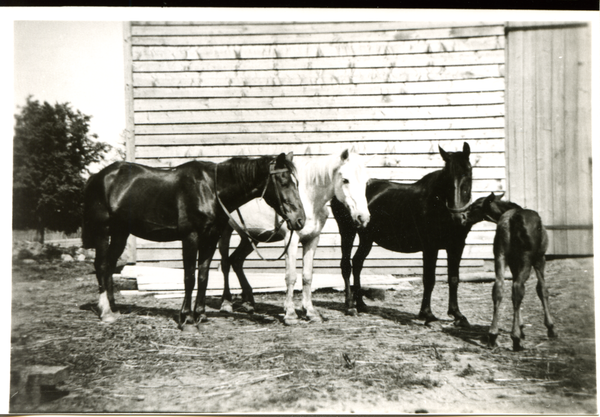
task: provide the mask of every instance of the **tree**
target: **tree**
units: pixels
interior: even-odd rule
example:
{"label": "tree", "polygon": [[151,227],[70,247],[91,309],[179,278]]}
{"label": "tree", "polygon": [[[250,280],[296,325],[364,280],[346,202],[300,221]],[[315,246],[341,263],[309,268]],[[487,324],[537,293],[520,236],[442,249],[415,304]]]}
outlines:
{"label": "tree", "polygon": [[70,233],[75,232],[81,223],[82,209],[82,195],[90,163],[100,162],[111,145],[94,140],[98,135],[88,133],[90,117],[72,109],[69,103],[56,103],[54,106],[46,102],[41,104],[30,96],[19,114],[15,115],[16,120],[13,153],[13,229],[33,228],[37,231],[39,240],[43,243],[45,229]]}

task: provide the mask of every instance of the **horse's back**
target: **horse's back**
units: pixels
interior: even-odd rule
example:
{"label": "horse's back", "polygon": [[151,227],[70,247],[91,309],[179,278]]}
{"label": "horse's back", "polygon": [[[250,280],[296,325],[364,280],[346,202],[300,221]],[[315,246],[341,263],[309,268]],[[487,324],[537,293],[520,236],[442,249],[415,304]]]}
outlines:
{"label": "horse's back", "polygon": [[187,208],[205,203],[211,198],[213,193],[203,197],[199,195],[200,191],[199,183],[205,184],[209,174],[207,165],[196,160],[173,168],[156,168],[129,162],[116,162],[105,168],[91,178],[86,189],[86,202],[91,208],[87,210],[88,223],[108,223],[116,230],[121,230],[149,240],[162,241],[179,240],[181,230],[185,228],[186,217],[191,214]]}
{"label": "horse's back", "polygon": [[498,222],[495,244],[503,246],[503,248],[496,248],[510,257],[517,258],[531,254],[535,256],[541,256],[545,254],[548,246],[548,237],[540,216],[536,211],[527,209],[516,209],[508,211],[501,216]]}

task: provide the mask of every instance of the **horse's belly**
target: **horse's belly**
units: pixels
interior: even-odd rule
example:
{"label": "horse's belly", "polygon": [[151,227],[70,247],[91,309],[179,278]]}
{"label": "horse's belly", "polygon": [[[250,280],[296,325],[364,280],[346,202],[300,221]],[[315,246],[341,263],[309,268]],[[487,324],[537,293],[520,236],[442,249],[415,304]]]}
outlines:
{"label": "horse's belly", "polygon": [[129,231],[135,236],[143,239],[148,240],[160,242],[166,242],[180,240],[182,239],[181,233],[178,228],[159,228],[137,227],[131,227]]}
{"label": "horse's belly", "polygon": [[384,235],[378,235],[375,241],[378,245],[388,250],[396,252],[407,253],[412,253],[417,252],[422,250],[421,242],[410,237],[406,236],[401,236],[393,234],[386,234]]}

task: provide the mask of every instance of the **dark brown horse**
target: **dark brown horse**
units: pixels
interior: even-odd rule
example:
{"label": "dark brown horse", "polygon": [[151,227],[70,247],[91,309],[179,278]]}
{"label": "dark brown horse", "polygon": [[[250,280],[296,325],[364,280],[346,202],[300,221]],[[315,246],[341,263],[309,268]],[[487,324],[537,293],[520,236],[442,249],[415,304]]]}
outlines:
{"label": "dark brown horse", "polygon": [[[182,241],[184,272],[185,296],[180,314],[180,327],[187,331],[197,331],[197,324],[205,320],[205,293],[207,288],[209,267],[222,231],[227,226],[228,216],[220,202],[230,211],[260,196],[284,219],[291,230],[300,230],[306,220],[294,175],[295,169],[290,156],[283,153],[276,157],[233,158],[219,164],[203,161],[192,161],[174,168],[162,169],[149,167],[133,163],[116,162],[89,178],[84,193],[84,215],[82,239],[85,247],[96,249],[95,269],[99,285],[101,318],[105,323],[117,320],[112,277],[117,260],[123,251],[129,234],[153,241]],[[192,294],[195,284],[196,259],[198,263],[198,290],[194,310],[191,309]]]}
{"label": "dark brown horse", "polygon": [[514,350],[518,351],[524,349],[520,341],[525,337],[520,309],[525,290],[525,283],[530,276],[532,267],[535,271],[538,279],[536,290],[542,304],[544,312],[544,322],[549,337],[557,337],[549,308],[549,297],[544,275],[545,261],[545,253],[548,247],[548,237],[539,215],[536,211],[525,209],[514,203],[507,201],[502,201],[492,193],[488,196],[476,200],[470,210],[468,217],[477,222],[477,217],[497,224],[494,242],[495,273],[496,279],[493,287],[492,296],[494,307],[493,319],[488,334],[488,347],[495,347],[499,329],[500,308],[503,297],[505,268],[508,264],[513,277],[512,296],[514,314],[511,335]]}
{"label": "dark brown horse", "polygon": [[[371,219],[366,228],[358,230],[349,217],[347,209],[334,198],[331,203],[332,211],[339,227],[342,249],[341,269],[345,284],[347,314],[353,315],[368,310],[361,295],[360,275],[364,262],[370,251],[374,242],[388,250],[407,253],[423,251],[423,278],[424,292],[419,317],[427,322],[438,320],[431,311],[430,300],[435,284],[435,271],[439,249],[446,249],[448,257],[449,304],[448,314],[454,316],[458,325],[469,326],[468,320],[460,313],[457,297],[459,278],[459,265],[465,245],[465,240],[472,225],[467,222],[466,211],[471,198],[472,168],[469,161],[470,147],[465,141],[462,152],[446,152],[440,146],[439,151],[445,163],[444,168],[428,174],[414,184],[401,184],[385,180],[369,180],[366,193]],[[359,246],[351,262],[350,258],[354,239],[358,232],[360,239]],[[351,271],[354,277],[353,292],[350,284]]]}

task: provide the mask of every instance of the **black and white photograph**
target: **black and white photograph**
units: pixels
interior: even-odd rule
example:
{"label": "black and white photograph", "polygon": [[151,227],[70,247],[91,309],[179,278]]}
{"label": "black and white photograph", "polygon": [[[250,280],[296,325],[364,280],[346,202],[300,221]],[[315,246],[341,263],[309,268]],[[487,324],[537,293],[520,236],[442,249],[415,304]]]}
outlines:
{"label": "black and white photograph", "polygon": [[361,9],[116,9],[111,8],[14,9],[2,30],[8,50],[3,173],[12,213],[6,219],[4,310],[5,361],[0,412],[19,414],[179,413],[444,414],[535,414],[598,415],[593,207],[597,168],[599,11],[492,11]]}

